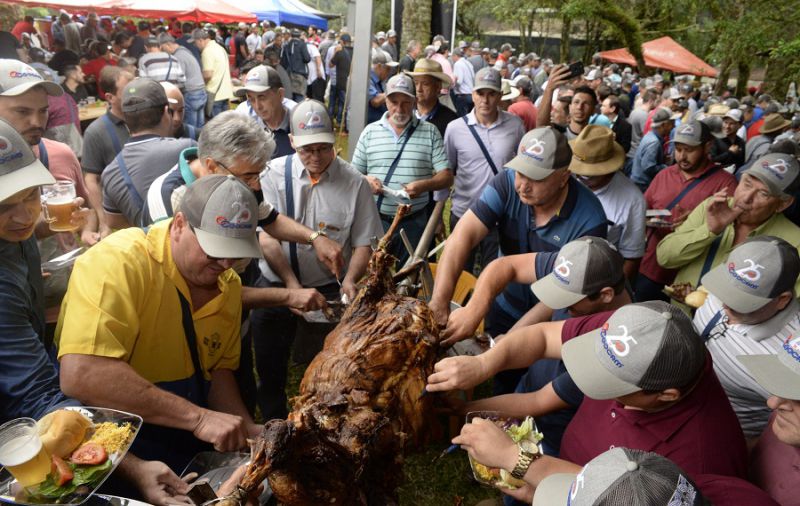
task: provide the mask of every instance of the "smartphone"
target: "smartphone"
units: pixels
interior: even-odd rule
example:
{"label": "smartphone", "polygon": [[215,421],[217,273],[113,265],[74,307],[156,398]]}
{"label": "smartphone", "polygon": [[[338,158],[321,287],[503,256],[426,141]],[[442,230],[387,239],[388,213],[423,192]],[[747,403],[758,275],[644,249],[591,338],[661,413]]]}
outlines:
{"label": "smartphone", "polygon": [[578,77],[583,76],[584,72],[584,66],[581,61],[572,62],[568,67],[570,71],[569,77],[570,79]]}

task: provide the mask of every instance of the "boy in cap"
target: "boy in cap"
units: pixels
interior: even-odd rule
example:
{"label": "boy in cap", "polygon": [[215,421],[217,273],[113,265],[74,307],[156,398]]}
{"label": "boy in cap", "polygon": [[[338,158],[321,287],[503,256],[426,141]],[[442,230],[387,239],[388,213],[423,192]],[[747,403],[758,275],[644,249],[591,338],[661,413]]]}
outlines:
{"label": "boy in cap", "polygon": [[[538,128],[526,134],[520,142],[516,156],[505,165],[509,170],[499,172],[484,189],[479,199],[466,211],[448,240],[437,267],[437,279],[430,305],[437,320],[444,326],[449,314],[449,305],[455,284],[471,251],[494,229],[498,230],[499,248],[503,256],[532,252],[556,251],[568,242],[586,235],[606,237],[607,222],[600,202],[588,189],[570,177],[568,168],[573,154],[564,135],[552,128]],[[487,318],[487,330],[492,336],[504,333],[538,302],[527,285],[512,282],[494,302]],[[504,388],[507,392],[513,389],[518,379],[510,378]]]}
{"label": "boy in cap", "polygon": [[[527,341],[504,339],[494,349],[502,347],[503,351],[485,359],[484,367],[490,368],[500,360],[508,367],[545,357],[562,358],[571,377],[586,396],[564,434],[559,458],[536,455],[529,459],[516,458],[513,446],[504,446],[502,467],[514,471],[514,475],[546,476],[555,472],[576,472],[576,465],[584,465],[611,447],[624,447],[654,451],[675,462],[693,478],[701,474],[717,474],[744,478],[746,473],[746,447],[737,420],[717,379],[704,347],[692,329],[691,322],[680,310],[661,301],[626,305],[618,310],[561,322],[535,325],[533,333]],[[470,429],[452,442],[474,446],[477,438],[487,441],[486,432],[470,436]]]}
{"label": "boy in cap", "polygon": [[294,101],[285,97],[285,92],[280,76],[274,68],[266,65],[260,65],[248,71],[242,87],[236,90],[235,96],[247,98],[237,106],[236,112],[251,117],[263,128],[272,134],[276,144],[276,148],[272,155],[274,159],[294,153],[294,149],[289,139],[291,110],[298,104]]}
{"label": "boy in cap", "polygon": [[609,220],[608,240],[615,245],[625,259],[625,274],[629,280],[635,279],[639,269],[639,264],[645,249],[645,200],[639,188],[626,177],[621,171],[625,162],[625,153],[623,147],[615,141],[615,135],[611,129],[596,125],[587,125],[575,140],[570,141],[573,157],[569,168],[576,178],[590,189],[600,201]]}
{"label": "boy in cap", "polygon": [[762,388],[771,394],[766,404],[773,412],[768,425],[750,454],[750,476],[753,482],[760,486],[782,505],[797,504],[796,486],[800,467],[800,346],[796,333],[785,338],[781,347],[773,354],[740,356],[739,361],[754,378]]}
{"label": "boy in cap", "polygon": [[674,283],[688,283],[695,287],[699,285],[701,279],[709,270],[722,262],[735,246],[756,235],[767,235],[781,238],[796,247],[800,244],[800,229],[782,214],[795,200],[791,195],[800,183],[800,166],[794,156],[778,153],[764,155],[745,171],[731,198],[727,189],[718,191],[695,208],[681,225],[659,243],[656,249],[658,263],[665,268],[678,270]]}
{"label": "boy in cap", "polygon": [[703,122],[691,121],[678,126],[673,140],[675,163],[657,173],[644,195],[648,210],[666,210],[672,214],[665,217],[658,217],[650,222],[644,256],[636,283],[637,300],[667,300],[665,295],[661,292],[664,286],[672,283],[676,272],[663,268],[658,262],[656,256],[656,247],[663,238],[683,221],[692,210],[705,199],[719,191],[733,192],[736,186],[736,180],[719,165],[709,159],[710,150],[714,140],[707,125]]}
{"label": "boy in cap", "polygon": [[782,239],[768,236],[757,236],[741,244],[731,251],[726,260],[705,275],[701,282],[709,293],[704,304],[695,313],[694,326],[713,357],[715,371],[738,417],[746,438],[754,438],[762,433],[770,418],[770,412],[765,403],[769,395],[736,359],[740,355],[755,355],[778,354],[787,340],[800,333],[800,306],[795,297],[794,287],[800,272],[800,260],[797,249]]}
{"label": "boy in cap", "polygon": [[[287,273],[278,272],[265,262],[260,262],[261,274],[257,286],[285,286],[291,288],[312,288],[323,294],[327,300],[355,299],[356,284],[364,274],[371,254],[370,241],[372,237],[381,236],[383,231],[368,181],[348,163],[336,155],[334,148],[335,139],[332,122],[323,103],[308,99],[302,102],[292,111],[291,128],[291,142],[297,153],[272,160],[260,178],[265,200],[274,203],[278,212],[293,219],[342,245],[345,269],[337,275],[318,259],[313,247],[318,238],[310,239],[310,244],[281,243],[269,238],[262,238],[260,243],[270,242],[292,267]],[[258,400],[262,415],[268,419],[286,417],[286,378],[289,353],[294,340],[298,319],[287,307],[255,309],[250,316],[255,348],[255,356],[260,382]]]}
{"label": "boy in cap", "polygon": [[[402,219],[400,227],[404,228],[412,245],[418,243],[428,219],[429,192],[448,188],[452,185],[453,177],[442,143],[441,135],[433,124],[417,119],[412,112],[415,102],[415,88],[413,80],[406,73],[391,77],[386,86],[386,103],[388,109],[377,122],[369,124],[361,133],[351,162],[354,168],[365,175],[375,196],[384,229],[388,229],[394,217],[398,204],[411,203],[411,212]],[[390,251],[403,264],[409,256],[397,235],[392,240]],[[397,191],[404,190],[409,199],[384,196],[384,188]]]}
{"label": "boy in cap", "polygon": [[231,268],[236,259],[261,257],[256,234],[258,207],[254,194],[234,176],[209,175],[189,186],[174,217],[145,229],[131,228],[114,233],[76,260],[56,332],[59,351],[61,388],[65,393],[91,405],[104,406],[141,414],[146,423],[133,448],[144,458],[163,458],[174,470],[182,470],[191,458],[209,443],[219,451],[232,451],[246,446],[246,438],[259,434],[262,428],[254,424],[243,403],[232,372],[239,363],[242,291],[239,277]]}
{"label": "boy in cap", "polygon": [[[468,304],[452,313],[442,337],[451,342],[472,335],[488,309],[488,301],[500,293],[506,284],[512,281],[531,284],[531,288],[551,315],[556,312],[555,319],[582,316],[619,308],[632,301],[625,287],[622,256],[607,241],[594,237],[585,237],[569,243],[558,252],[540,253],[502,257],[493,262],[482,275]],[[465,412],[480,410],[499,410],[517,416],[536,415],[538,425],[545,435],[545,454],[557,455],[563,431],[582,400],[583,396],[566,373],[562,362],[555,360],[545,360],[532,363],[516,388],[516,394],[470,402],[460,410]],[[444,383],[479,363],[474,357],[457,357],[443,360],[436,367],[437,372],[428,388],[432,391],[439,391],[438,382]],[[511,331],[506,338],[525,332],[521,326],[518,331]]]}

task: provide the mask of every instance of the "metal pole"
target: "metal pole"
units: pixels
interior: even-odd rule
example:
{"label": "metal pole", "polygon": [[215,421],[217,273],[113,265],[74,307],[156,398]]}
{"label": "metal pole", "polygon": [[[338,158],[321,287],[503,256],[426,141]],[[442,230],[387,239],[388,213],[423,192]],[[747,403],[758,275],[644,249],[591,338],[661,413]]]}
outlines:
{"label": "metal pole", "polygon": [[354,49],[351,67],[350,98],[350,113],[348,125],[349,133],[349,141],[348,152],[351,160],[360,135],[366,124],[367,114],[367,100],[369,73],[371,68],[371,40],[373,17],[373,0],[356,0],[356,14],[353,29]]}
{"label": "metal pole", "polygon": [[391,30],[395,30],[395,16],[396,8],[395,4],[396,0],[390,0],[391,11],[390,16],[390,28]]}
{"label": "metal pole", "polygon": [[453,10],[452,25],[451,38],[450,36],[451,42],[451,49],[457,47],[456,44],[457,44],[456,25],[458,6],[458,0],[453,0]]}

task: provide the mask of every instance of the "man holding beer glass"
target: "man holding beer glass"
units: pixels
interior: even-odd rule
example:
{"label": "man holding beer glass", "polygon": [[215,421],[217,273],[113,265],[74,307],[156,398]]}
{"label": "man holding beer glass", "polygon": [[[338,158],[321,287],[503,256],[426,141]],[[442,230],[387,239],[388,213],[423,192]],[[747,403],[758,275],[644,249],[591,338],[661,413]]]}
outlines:
{"label": "man holding beer glass", "polygon": [[[59,388],[58,374],[46,348],[42,273],[40,257],[34,233],[38,225],[42,207],[40,186],[56,183],[55,179],[35,156],[26,140],[5,121],[0,120],[0,425],[15,419],[22,420],[0,429],[0,441],[28,437],[30,442],[10,454],[0,442],[0,465],[22,466],[30,481],[35,479],[36,465],[29,462],[37,459],[41,461],[38,438],[31,424],[49,412],[62,407],[79,405],[79,402],[64,395]],[[149,503],[161,505],[182,503],[187,486],[162,462],[141,460],[129,454],[117,470],[135,485]],[[50,472],[50,460],[47,456],[47,472]],[[14,475],[25,482],[26,477]],[[9,435],[6,429],[14,429]]]}
{"label": "man holding beer glass", "polygon": [[[97,216],[93,210],[84,209],[72,217],[69,209],[76,211],[88,196],[79,163],[74,153],[64,144],[43,137],[48,117],[48,96],[60,96],[64,91],[58,84],[46,81],[31,67],[17,60],[0,59],[0,118],[10,124],[32,148],[43,165],[56,179],[71,182],[73,186],[70,194],[60,193],[55,209],[59,210],[59,220],[55,223],[50,220],[50,226],[43,224],[36,229],[36,234],[40,239],[56,232],[81,230],[81,239],[87,244],[91,245],[99,241]],[[73,196],[67,206],[68,195]],[[80,201],[75,200],[76,195],[81,197]]]}

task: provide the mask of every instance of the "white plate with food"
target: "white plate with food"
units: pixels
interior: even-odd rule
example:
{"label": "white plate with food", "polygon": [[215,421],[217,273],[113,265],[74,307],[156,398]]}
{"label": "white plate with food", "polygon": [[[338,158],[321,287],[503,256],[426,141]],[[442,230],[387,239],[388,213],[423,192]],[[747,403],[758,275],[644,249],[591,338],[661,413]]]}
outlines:
{"label": "white plate with food", "polygon": [[[142,424],[142,418],[137,415],[111,409],[91,407],[69,407],[52,412],[37,422],[39,437],[36,447],[24,452],[32,455],[13,468],[0,468],[0,502],[24,505],[79,505],[86,501],[105,481],[113,472],[129,450]],[[19,477],[23,472],[29,485],[24,488],[12,474],[13,471]]]}

